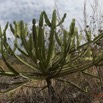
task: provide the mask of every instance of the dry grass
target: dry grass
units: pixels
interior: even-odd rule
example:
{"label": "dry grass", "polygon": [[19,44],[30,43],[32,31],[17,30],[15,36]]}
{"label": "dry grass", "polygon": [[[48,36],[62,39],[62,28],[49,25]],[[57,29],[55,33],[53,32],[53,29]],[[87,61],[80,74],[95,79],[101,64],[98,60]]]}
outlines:
{"label": "dry grass", "polygon": [[[95,98],[100,100],[103,101],[103,98],[99,96],[103,92],[103,88],[99,85],[101,84],[100,80],[99,80],[95,78],[91,78],[91,76],[88,76],[83,74],[79,72],[80,73],[76,73],[62,78],[68,81],[71,81],[75,83],[75,84],[80,86],[81,88],[82,89],[88,92],[89,93],[85,93],[79,90],[79,89],[72,85],[64,82],[63,84],[62,82],[55,80],[53,80],[53,86],[56,92],[56,103],[92,103],[92,102]],[[22,87],[18,88],[16,91],[9,92],[11,93],[0,94],[0,103],[49,103],[49,99],[47,89],[40,91],[46,84],[46,82],[44,81],[37,81],[35,80],[28,83]],[[27,68],[24,70],[28,70],[28,68],[18,62],[17,61],[13,62],[9,60],[9,61],[12,65],[13,66],[19,70],[21,69],[19,68]],[[18,78],[14,78],[2,77],[1,75],[0,80],[2,82],[7,82],[19,80]],[[91,73],[95,75],[98,75],[98,71],[96,70],[99,68],[91,68],[85,72]],[[7,68],[4,62],[0,58],[0,65],[6,69],[8,69]],[[4,88],[4,86],[0,86],[0,90],[2,88]],[[10,87],[5,87],[6,89]],[[100,103],[102,103],[101,101]]]}

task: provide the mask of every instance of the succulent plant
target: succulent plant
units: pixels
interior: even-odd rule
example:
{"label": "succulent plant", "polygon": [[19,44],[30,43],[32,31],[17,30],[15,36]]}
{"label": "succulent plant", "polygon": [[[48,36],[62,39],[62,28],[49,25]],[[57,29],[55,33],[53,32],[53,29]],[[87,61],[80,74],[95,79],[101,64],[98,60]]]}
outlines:
{"label": "succulent plant", "polygon": [[[32,21],[32,30],[29,34],[28,29],[26,24],[22,21],[18,22],[14,21],[14,25],[10,24],[10,29],[15,38],[14,43],[14,48],[12,49],[7,41],[7,36],[6,31],[8,27],[8,22],[2,33],[1,27],[0,29],[1,45],[1,49],[2,57],[5,63],[9,69],[9,72],[7,72],[1,67],[0,71],[0,75],[9,76],[19,76],[26,79],[26,81],[20,82],[15,84],[17,84],[22,85],[30,80],[35,79],[39,79],[46,80],[47,84],[48,91],[52,101],[54,97],[54,91],[51,82],[52,79],[56,79],[79,71],[83,72],[85,70],[99,63],[103,58],[102,54],[102,52],[100,56],[96,57],[96,55],[94,58],[92,48],[99,39],[103,37],[102,33],[96,37],[92,40],[91,39],[91,34],[87,34],[87,42],[83,43],[82,42],[82,35],[78,33],[78,29],[75,25],[75,19],[72,20],[69,31],[63,28],[60,28],[61,32],[61,34],[57,33],[57,28],[63,23],[66,16],[66,14],[64,14],[63,18],[57,24],[57,19],[56,10],[54,10],[52,16],[52,20],[50,21],[45,11],[41,12],[41,13],[38,26],[36,25],[36,21],[34,18]],[[8,63],[5,56],[9,54],[13,55],[17,60],[18,60],[28,67],[28,69],[32,70],[32,72],[21,72],[16,70],[16,68],[12,67],[12,65]],[[30,61],[28,62],[24,59],[19,56],[20,55],[15,54],[15,50],[17,50],[25,57],[30,58]],[[47,34],[46,34],[44,26],[44,21],[46,24],[46,28],[49,28]],[[19,46],[18,39],[22,42],[22,47]],[[84,59],[87,57],[91,57],[93,59]]]}

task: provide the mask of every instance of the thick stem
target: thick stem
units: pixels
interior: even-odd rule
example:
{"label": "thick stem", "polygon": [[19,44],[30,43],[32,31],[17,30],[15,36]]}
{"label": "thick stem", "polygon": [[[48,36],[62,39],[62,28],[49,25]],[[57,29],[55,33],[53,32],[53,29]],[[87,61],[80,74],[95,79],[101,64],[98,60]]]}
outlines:
{"label": "thick stem", "polygon": [[51,79],[46,79],[48,90],[49,97],[50,103],[56,103],[56,98],[55,91],[52,85]]}

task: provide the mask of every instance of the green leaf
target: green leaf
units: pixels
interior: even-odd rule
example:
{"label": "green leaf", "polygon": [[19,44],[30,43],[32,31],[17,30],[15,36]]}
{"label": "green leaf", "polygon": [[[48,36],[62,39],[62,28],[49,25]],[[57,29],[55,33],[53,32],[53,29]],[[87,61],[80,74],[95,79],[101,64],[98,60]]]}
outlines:
{"label": "green leaf", "polygon": [[[4,54],[3,41],[2,40],[4,39],[1,39],[1,48],[2,58],[10,71],[17,75],[19,75],[19,73],[6,61]],[[8,47],[8,45],[5,46]],[[6,49],[7,49],[7,48],[6,47]]]}
{"label": "green leaf", "polygon": [[44,12],[46,11],[43,12],[46,24],[50,27],[52,27],[52,24],[51,24],[49,19],[46,13]]}
{"label": "green leaf", "polygon": [[5,33],[8,27],[9,22],[7,22],[7,25],[6,23],[5,27],[3,31],[3,35],[4,33],[4,31]]}
{"label": "green leaf", "polygon": [[20,38],[21,36],[22,43],[27,53],[30,54],[28,43],[27,44],[26,37],[28,35],[25,34],[25,30],[23,21],[20,21]]}
{"label": "green leaf", "polygon": [[77,43],[77,47],[80,46],[82,39],[83,37],[81,32],[78,36]]}
{"label": "green leaf", "polygon": [[49,42],[48,52],[47,59],[47,67],[49,63],[51,58],[52,58],[52,56],[54,48],[54,36],[55,32],[53,28],[50,33]]}
{"label": "green leaf", "polygon": [[62,21],[58,21],[60,22],[56,25],[59,26],[64,22],[64,21],[66,17],[66,13],[65,13],[62,19],[60,20]]}
{"label": "green leaf", "polygon": [[58,34],[58,33],[55,32],[55,38],[59,46],[62,46],[62,42]]}
{"label": "green leaf", "polygon": [[11,85],[15,88],[10,88],[6,90],[0,90],[0,93],[7,93],[15,91],[18,87],[19,88],[24,85],[28,82],[30,81],[21,81],[23,82],[18,82],[10,84],[11,83],[6,83],[4,84],[3,82],[3,85],[11,86]]}
{"label": "green leaf", "polygon": [[73,36],[74,35],[75,27],[75,19],[72,19],[72,22],[70,26],[70,35]]}
{"label": "green leaf", "polygon": [[10,25],[10,29],[14,35],[15,31],[11,23]]}
{"label": "green leaf", "polygon": [[27,66],[34,70],[38,70],[39,69],[37,65],[33,65],[33,66],[29,64],[18,56],[14,54],[15,57],[21,62]]}
{"label": "green leaf", "polygon": [[[16,45],[15,46],[19,51],[20,53],[28,57],[28,54],[23,50]],[[13,51],[14,51],[14,50],[13,49]]]}
{"label": "green leaf", "polygon": [[40,59],[39,58],[38,45],[38,38],[37,33],[36,20],[34,18],[32,21],[33,26],[32,24],[32,33],[33,37],[34,47],[35,51],[36,59]]}
{"label": "green leaf", "polygon": [[0,72],[1,77],[2,76],[6,76],[11,77],[17,76],[17,75],[11,72]]}
{"label": "green leaf", "polygon": [[91,31],[85,31],[86,35],[87,41],[91,41]]}
{"label": "green leaf", "polygon": [[2,36],[2,30],[0,25],[0,39]]}
{"label": "green leaf", "polygon": [[69,53],[71,46],[72,41],[72,37],[68,31],[64,29],[63,32],[63,43],[64,55],[66,56],[67,53]]}
{"label": "green leaf", "polygon": [[4,42],[8,41],[7,40],[6,35],[6,31],[8,27],[8,23],[9,25],[8,21],[7,24],[5,26],[4,30],[3,30]]}
{"label": "green leaf", "polygon": [[46,61],[45,58],[46,60],[45,55],[45,45],[44,34],[43,21],[43,11],[40,16],[39,23],[39,27],[38,38],[38,42],[39,52],[38,50],[39,54],[40,58],[39,56],[41,67],[42,65],[43,72],[45,72],[45,67],[46,69],[45,64]]}
{"label": "green leaf", "polygon": [[52,16],[52,28],[56,28],[56,20],[57,22],[56,10],[54,10]]}
{"label": "green leaf", "polygon": [[85,54],[86,57],[91,57],[92,53],[91,48],[89,47],[87,47],[87,50]]}
{"label": "green leaf", "polygon": [[19,75],[19,73],[7,62],[3,54],[2,57],[6,65],[10,71],[17,75]]}
{"label": "green leaf", "polygon": [[103,33],[100,34],[96,37],[93,39],[93,43],[95,43],[102,38],[103,38]]}

